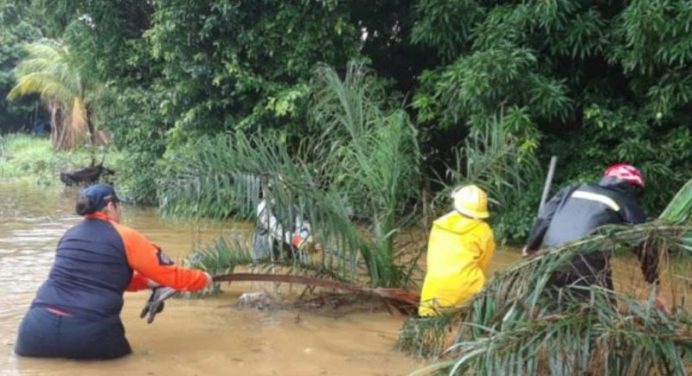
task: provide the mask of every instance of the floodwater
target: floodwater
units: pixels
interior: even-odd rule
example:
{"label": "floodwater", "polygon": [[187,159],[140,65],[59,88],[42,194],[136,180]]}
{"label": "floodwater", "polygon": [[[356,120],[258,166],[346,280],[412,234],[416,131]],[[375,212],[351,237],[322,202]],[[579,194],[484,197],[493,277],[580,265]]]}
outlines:
{"label": "floodwater", "polygon": [[[122,317],[134,354],[125,358],[112,361],[82,361],[18,358],[12,351],[18,326],[38,287],[46,277],[54,257],[54,248],[64,231],[81,219],[72,213],[76,191],[62,188],[45,188],[26,183],[0,183],[0,283],[3,289],[0,305],[0,376],[9,375],[163,375],[167,376],[232,374],[247,375],[405,375],[423,366],[422,362],[414,360],[393,348],[404,317],[381,312],[364,312],[321,315],[316,312],[289,310],[264,311],[237,307],[237,298],[244,291],[270,290],[271,286],[238,283],[213,298],[168,300],[163,313],[157,316],[153,324],[146,324],[138,315],[148,296],[148,292],[126,293]],[[179,260],[185,257],[191,249],[208,244],[220,235],[229,236],[233,231],[249,233],[249,226],[227,223],[171,222],[163,221],[154,210],[123,206],[123,223],[139,230],[164,249],[172,257]],[[616,266],[616,286],[640,289],[629,282],[637,265],[627,261]],[[497,270],[517,260],[519,252],[502,250],[497,252],[491,268]]]}
{"label": "floodwater", "polygon": [[[112,361],[81,361],[19,358],[12,352],[18,326],[38,287],[46,277],[53,261],[55,245],[65,230],[80,220],[72,211],[76,191],[59,188],[43,188],[25,183],[0,183],[0,280],[3,290],[0,306],[0,375],[140,375],[206,375],[227,374],[252,375],[402,375],[419,368],[422,364],[393,349],[403,317],[382,312],[373,312],[326,315],[294,310],[263,311],[236,307],[237,298],[243,290],[256,291],[269,287],[258,284],[236,284],[219,296],[201,299],[176,299],[167,301],[165,310],[157,316],[153,324],[146,324],[138,315],[148,296],[148,292],[126,293],[122,317],[134,354],[125,358]],[[201,224],[193,222],[167,222],[160,219],[155,210],[123,206],[123,223],[139,230],[160,246],[173,258],[182,259],[192,248],[208,244],[221,234],[228,236],[231,229],[230,224]]]}

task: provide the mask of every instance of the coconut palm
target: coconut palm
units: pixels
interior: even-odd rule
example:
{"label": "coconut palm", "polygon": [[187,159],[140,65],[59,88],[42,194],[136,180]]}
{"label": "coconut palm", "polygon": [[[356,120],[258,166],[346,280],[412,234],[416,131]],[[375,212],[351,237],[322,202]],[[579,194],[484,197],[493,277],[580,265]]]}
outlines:
{"label": "coconut palm", "polygon": [[[653,307],[655,290],[644,303],[622,293],[614,294],[595,287],[591,288],[591,301],[586,303],[564,291],[558,294],[546,288],[550,274],[576,256],[604,250],[615,255],[630,248],[635,244],[641,244],[648,250],[656,249],[664,257],[678,252],[678,262],[687,262],[692,255],[692,223],[688,215],[692,196],[692,180],[682,189],[656,221],[635,226],[607,226],[588,238],[558,248],[542,251],[538,256],[510,268],[495,276],[482,292],[466,307],[438,318],[410,320],[404,327],[399,344],[401,348],[419,355],[439,355],[451,330],[455,331],[456,338],[453,345],[447,348],[445,360],[434,363],[418,373],[441,371],[451,374],[526,374],[547,373],[555,375],[585,374],[644,375],[648,374],[687,375],[692,347],[692,318],[681,296],[673,296],[674,311],[669,315]],[[669,278],[674,266],[665,271]],[[430,347],[438,352],[432,353]]]}
{"label": "coconut palm", "polygon": [[89,130],[88,107],[88,89],[79,71],[79,66],[65,45],[58,41],[46,39],[27,45],[28,56],[20,62],[15,71],[17,78],[17,85],[8,93],[8,98],[11,100],[23,95],[35,93],[40,95],[50,113],[51,133],[51,142],[56,149],[67,148],[73,148],[84,141]]}

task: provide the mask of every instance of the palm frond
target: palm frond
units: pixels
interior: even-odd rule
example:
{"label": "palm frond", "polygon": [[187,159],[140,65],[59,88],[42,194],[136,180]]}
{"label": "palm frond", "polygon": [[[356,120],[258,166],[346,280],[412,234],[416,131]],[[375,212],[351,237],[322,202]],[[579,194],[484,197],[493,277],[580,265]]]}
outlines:
{"label": "palm frond", "polygon": [[692,179],[690,179],[677,193],[659,216],[659,218],[672,222],[688,222],[692,220]]}
{"label": "palm frond", "polygon": [[[346,76],[342,81],[334,71],[323,68],[316,73],[314,115],[324,126],[324,134],[307,138],[294,150],[272,138],[238,132],[228,136],[197,140],[169,155],[171,168],[162,179],[159,195],[161,209],[166,214],[226,217],[247,217],[253,213],[259,199],[258,191],[262,190],[264,199],[271,204],[274,214],[284,223],[292,223],[297,208],[312,224],[314,238],[321,248],[329,251],[307,259],[320,258],[319,263],[326,268],[332,268],[350,281],[356,278],[361,266],[365,266],[372,285],[391,287],[405,283],[408,274],[403,266],[396,264],[393,254],[393,237],[406,222],[405,205],[417,192],[419,153],[414,130],[404,110],[382,111],[378,102],[371,100],[365,72],[357,65],[350,65]],[[368,228],[365,232],[351,217],[354,212]],[[268,184],[272,185],[271,189],[264,189]]]}
{"label": "palm frond", "polygon": [[623,294],[618,294],[595,287],[588,288],[592,299],[587,302],[573,294],[571,289],[555,290],[546,286],[550,275],[575,257],[604,251],[612,255],[627,251],[637,244],[645,244],[665,255],[672,249],[679,248],[692,227],[653,222],[635,226],[611,226],[602,228],[597,234],[555,249],[544,250],[536,257],[504,270],[493,278],[462,315],[462,324],[449,328],[457,333],[456,344],[450,347],[447,356],[455,360],[447,370],[451,375],[469,371],[475,374],[499,375],[504,374],[534,374],[544,372],[557,375],[568,375],[586,372],[621,375],[647,374],[653,370],[661,374],[685,374],[685,360],[692,346],[692,321],[685,306],[677,304],[675,313],[670,316],[653,307],[653,296],[643,303]]}
{"label": "palm frond", "polygon": [[423,317],[412,317],[406,320],[403,325],[396,344],[396,348],[418,358],[426,358],[437,357],[453,344],[454,336],[453,328],[457,327],[463,320],[463,312],[456,310],[444,312],[437,316]]}
{"label": "palm frond", "polygon": [[465,141],[463,146],[455,151],[455,166],[448,170],[448,178],[456,185],[463,183],[474,183],[486,189],[492,198],[493,196],[500,205],[510,205],[519,190],[528,186],[541,175],[540,169],[536,160],[532,153],[519,145],[518,139],[505,129],[502,118],[493,122],[483,130],[474,130]]}
{"label": "palm frond", "polygon": [[57,78],[49,73],[41,72],[33,72],[20,77],[15,85],[8,94],[8,99],[13,100],[21,96],[34,93],[38,94],[45,100],[57,100],[68,105],[71,105],[76,93],[67,86]]}

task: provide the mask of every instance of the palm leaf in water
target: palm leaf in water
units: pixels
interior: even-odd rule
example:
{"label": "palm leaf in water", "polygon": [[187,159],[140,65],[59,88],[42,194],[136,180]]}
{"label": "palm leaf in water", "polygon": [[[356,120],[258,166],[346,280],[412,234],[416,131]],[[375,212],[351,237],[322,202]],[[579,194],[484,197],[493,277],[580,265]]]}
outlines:
{"label": "palm leaf in water", "polygon": [[660,247],[668,245],[678,247],[683,239],[682,235],[692,230],[689,226],[663,226],[659,224],[645,224],[631,228],[613,227],[587,239],[556,249],[544,251],[537,257],[510,268],[494,277],[482,292],[471,302],[469,307],[457,312],[457,318],[463,323],[450,326],[455,322],[447,317],[417,318],[406,324],[400,338],[400,347],[414,354],[440,356],[441,352],[425,353],[430,349],[440,349],[440,341],[452,331],[457,335],[456,343],[449,347],[443,363],[450,374],[467,373],[491,375],[534,374],[539,371],[557,375],[568,375],[589,372],[618,375],[647,374],[653,369],[662,374],[683,374],[692,349],[692,320],[684,306],[678,306],[675,314],[668,316],[653,307],[653,297],[644,303],[622,294],[616,294],[619,310],[609,301],[608,295],[594,287],[591,301],[586,304],[566,290],[560,295],[553,294],[546,287],[548,276],[572,257],[608,249],[613,253],[629,247],[633,242],[646,241]]}
{"label": "palm leaf in water", "polygon": [[660,215],[659,218],[672,222],[684,222],[692,220],[692,179],[690,179],[677,193]]}
{"label": "palm leaf in water", "polygon": [[[457,312],[458,324],[446,317],[414,319],[425,322],[417,328],[431,327],[435,330],[417,330],[405,326],[399,341],[405,350],[422,355],[441,356],[440,352],[424,354],[425,347],[439,348],[440,336],[453,332],[457,335],[454,345],[448,346],[443,360],[434,363],[429,367],[451,374],[481,374],[490,375],[537,374],[569,375],[589,372],[593,374],[628,375],[641,374],[686,375],[692,352],[692,319],[685,305],[679,303],[670,316],[653,307],[654,289],[649,299],[643,302],[620,293],[613,296],[618,306],[611,304],[610,295],[595,287],[590,288],[591,299],[587,304],[564,289],[557,295],[546,288],[550,274],[576,256],[604,250],[613,255],[631,249],[632,245],[644,243],[665,255],[674,250],[692,256],[692,248],[689,244],[692,225],[656,221],[635,226],[610,226],[602,228],[597,234],[559,248],[544,250],[537,257],[524,261],[497,274],[468,305]],[[682,197],[688,197],[689,182],[675,198],[678,206]],[[680,302],[679,297],[673,296],[673,302]],[[661,274],[671,274],[667,268]],[[445,330],[444,323],[451,325]]]}

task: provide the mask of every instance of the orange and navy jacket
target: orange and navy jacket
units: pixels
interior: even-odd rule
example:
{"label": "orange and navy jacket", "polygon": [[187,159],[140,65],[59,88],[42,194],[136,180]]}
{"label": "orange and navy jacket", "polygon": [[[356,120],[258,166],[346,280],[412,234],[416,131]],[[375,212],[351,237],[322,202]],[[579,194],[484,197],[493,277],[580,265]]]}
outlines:
{"label": "orange and navy jacket", "polygon": [[206,276],[202,271],[183,268],[174,265],[161,251],[156,245],[148,241],[141,233],[112,221],[103,213],[97,212],[86,216],[84,220],[67,231],[58,244],[54,263],[47,280],[41,285],[31,307],[45,307],[59,310],[71,315],[88,319],[117,322],[123,305],[123,291],[134,291],[147,288],[147,280],[182,291],[195,291],[204,288],[208,282]]}

